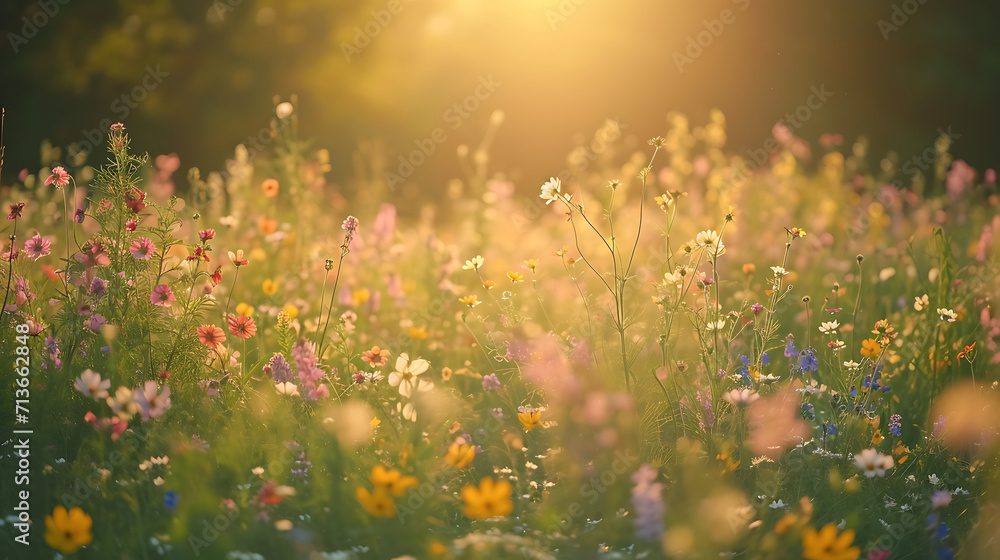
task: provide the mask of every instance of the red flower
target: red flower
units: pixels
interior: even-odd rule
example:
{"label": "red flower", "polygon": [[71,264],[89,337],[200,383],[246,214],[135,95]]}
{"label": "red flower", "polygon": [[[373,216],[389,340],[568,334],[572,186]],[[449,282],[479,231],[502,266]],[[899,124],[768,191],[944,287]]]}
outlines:
{"label": "red flower", "polygon": [[222,268],[220,264],[216,269],[214,273],[212,274],[211,279],[213,286],[216,286],[220,284],[222,280],[222,276],[221,271]]}
{"label": "red flower", "polygon": [[134,187],[133,188],[134,193],[130,192],[126,194],[126,204],[133,213],[137,213],[143,210],[146,206],[144,202],[146,194]]}
{"label": "red flower", "polygon": [[[973,342],[972,345],[965,346],[963,351],[958,354],[958,359],[960,360],[967,357],[974,348],[975,348],[976,342]],[[971,358],[969,361],[971,362]]]}
{"label": "red flower", "polygon": [[231,315],[228,320],[229,330],[232,334],[242,339],[248,339],[254,336],[257,330],[257,329],[252,317],[239,315]]}
{"label": "red flower", "polygon": [[215,234],[215,230],[210,228],[209,229],[201,230],[199,233],[199,240],[203,243],[214,238]]}
{"label": "red flower", "polygon": [[12,204],[10,206],[10,212],[7,220],[13,220],[17,218],[21,217],[22,213],[25,203],[21,202],[22,203]]}

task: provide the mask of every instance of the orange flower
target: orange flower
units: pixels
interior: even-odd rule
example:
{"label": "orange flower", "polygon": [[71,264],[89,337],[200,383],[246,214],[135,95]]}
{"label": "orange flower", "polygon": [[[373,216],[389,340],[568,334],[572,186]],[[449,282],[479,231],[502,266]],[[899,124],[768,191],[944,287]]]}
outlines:
{"label": "orange flower", "polygon": [[252,317],[240,315],[231,315],[228,320],[229,329],[232,334],[242,339],[248,339],[254,336],[257,330],[256,326]]}
{"label": "orange flower", "polygon": [[[965,346],[963,351],[958,354],[958,359],[960,360],[964,358],[969,355],[971,351],[975,348],[976,342],[973,342],[972,345]],[[971,357],[969,361],[971,364]]]}
{"label": "orange flower", "polygon": [[276,179],[268,178],[262,184],[262,188],[263,194],[267,197],[273,197],[277,195],[279,190],[279,183]]}
{"label": "orange flower", "polygon": [[277,230],[278,222],[274,219],[266,218],[262,217],[259,221],[259,225],[261,232],[267,235],[273,233]]}
{"label": "orange flower", "polygon": [[199,341],[204,345],[215,350],[218,345],[225,341],[225,335],[222,329],[214,325],[204,325],[197,328],[196,330]]}

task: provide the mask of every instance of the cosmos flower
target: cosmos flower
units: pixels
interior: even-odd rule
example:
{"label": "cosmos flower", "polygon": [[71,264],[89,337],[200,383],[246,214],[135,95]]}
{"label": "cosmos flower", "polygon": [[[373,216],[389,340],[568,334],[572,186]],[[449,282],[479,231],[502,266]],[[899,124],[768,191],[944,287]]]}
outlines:
{"label": "cosmos flower", "polygon": [[37,260],[42,257],[50,254],[51,241],[47,238],[37,234],[25,241],[24,248],[26,255],[33,260]]}
{"label": "cosmos flower", "polygon": [[158,392],[158,386],[156,381],[146,381],[141,388],[133,392],[135,402],[139,407],[139,411],[144,421],[150,418],[157,418],[163,416],[166,410],[171,408],[170,389],[165,383],[162,392]]}
{"label": "cosmos flower", "polygon": [[162,284],[154,288],[151,293],[151,303],[158,306],[165,307],[169,307],[172,302],[177,301],[170,287]]}
{"label": "cosmos flower", "polygon": [[145,237],[139,237],[131,243],[130,250],[131,256],[136,259],[146,261],[150,260],[156,250],[156,247],[150,239]]}
{"label": "cosmos flower", "polygon": [[70,176],[63,166],[58,166],[53,168],[50,176],[44,181],[45,187],[54,184],[58,187],[68,186],[70,180]]}
{"label": "cosmos flower", "polygon": [[550,180],[542,185],[541,190],[540,198],[546,201],[546,205],[547,205],[554,201],[559,200],[562,195],[561,188],[561,183],[560,179],[551,176]]}
{"label": "cosmos flower", "polygon": [[97,400],[101,400],[107,398],[109,394],[108,390],[111,384],[110,379],[102,379],[100,374],[90,369],[85,369],[76,381],[75,388],[85,396]]}
{"label": "cosmos flower", "polygon": [[196,331],[199,341],[208,348],[217,349],[219,345],[225,341],[225,334],[222,329],[214,325],[202,325],[196,329]]}
{"label": "cosmos flower", "polygon": [[231,315],[228,320],[229,331],[234,335],[244,340],[253,337],[256,333],[257,329],[254,321],[252,317],[241,315]]}

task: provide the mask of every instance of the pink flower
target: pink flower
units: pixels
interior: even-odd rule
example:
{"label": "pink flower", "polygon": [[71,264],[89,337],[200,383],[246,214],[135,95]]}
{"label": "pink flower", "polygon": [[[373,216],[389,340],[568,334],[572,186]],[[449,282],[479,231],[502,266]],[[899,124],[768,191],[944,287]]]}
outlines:
{"label": "pink flower", "polygon": [[308,398],[311,400],[320,400],[326,398],[330,396],[329,390],[325,384],[319,384],[316,388],[312,389],[308,392]]}
{"label": "pink flower", "polygon": [[51,242],[46,238],[36,234],[25,242],[24,248],[29,258],[36,260],[51,253],[50,250]]}
{"label": "pink flower", "polygon": [[165,307],[169,307],[172,302],[177,301],[170,287],[166,285],[158,285],[153,290],[151,294],[151,302],[155,305]]}
{"label": "pink flower", "polygon": [[47,186],[54,184],[58,187],[67,186],[69,183],[70,176],[62,166],[57,166],[52,170],[52,174],[47,178],[44,184]]}
{"label": "pink flower", "polygon": [[137,226],[137,221],[131,218],[126,221],[125,226],[126,230],[130,232],[136,231],[135,230]]}
{"label": "pink flower", "polygon": [[157,249],[150,239],[145,237],[140,237],[133,242],[130,248],[130,253],[135,259],[149,261]]}
{"label": "pink flower", "polygon": [[135,390],[133,394],[133,398],[140,408],[140,412],[144,421],[150,418],[157,418],[162,416],[167,409],[171,408],[170,391],[169,387],[165,384],[161,393],[158,394],[158,387],[156,381],[146,381],[143,387]]}
{"label": "pink flower", "polygon": [[201,242],[205,242],[214,238],[215,234],[215,230],[210,228],[203,230],[199,231],[199,238]]}
{"label": "pink flower", "polygon": [[942,491],[935,492],[932,497],[932,508],[936,509],[939,508],[945,508],[950,504],[952,500],[952,496],[950,491],[946,490],[940,490]]}

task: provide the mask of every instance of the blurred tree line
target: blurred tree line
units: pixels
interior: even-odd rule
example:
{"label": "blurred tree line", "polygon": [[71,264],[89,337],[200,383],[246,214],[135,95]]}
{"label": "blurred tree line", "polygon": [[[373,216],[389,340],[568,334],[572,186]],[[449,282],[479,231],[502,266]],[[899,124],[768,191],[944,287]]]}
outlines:
{"label": "blurred tree line", "polygon": [[[357,2],[310,0],[125,0],[84,2],[76,0],[12,0],[0,4],[3,85],[0,101],[7,111],[5,174],[39,166],[38,147],[45,138],[64,148],[93,137],[103,122],[125,121],[136,139],[136,147],[154,154],[176,152],[186,167],[220,168],[234,146],[266,127],[273,111],[272,96],[298,95],[303,135],[330,149],[334,175],[350,176],[358,144],[371,141],[391,162],[444,123],[443,113],[473,94],[479,79],[489,76],[501,85],[453,130],[439,153],[413,179],[438,184],[458,172],[453,153],[460,142],[477,142],[493,109],[504,109],[508,118],[494,146],[496,165],[533,184],[562,164],[577,135],[592,133],[605,119],[617,117],[639,139],[662,133],[667,112],[678,109],[702,123],[711,107],[721,108],[727,116],[729,145],[738,151],[759,147],[777,120],[807,101],[811,86],[825,85],[834,95],[795,132],[813,142],[823,132],[870,136],[875,154],[894,148],[903,161],[932,145],[938,128],[951,127],[958,136],[952,151],[980,169],[996,164],[992,118],[1000,89],[1000,35],[995,32],[998,3],[948,3],[938,0],[815,0],[810,2],[745,0],[603,2],[598,0],[365,0]],[[699,53],[679,68],[676,54],[688,56]],[[705,43],[689,52],[690,42]]]}

